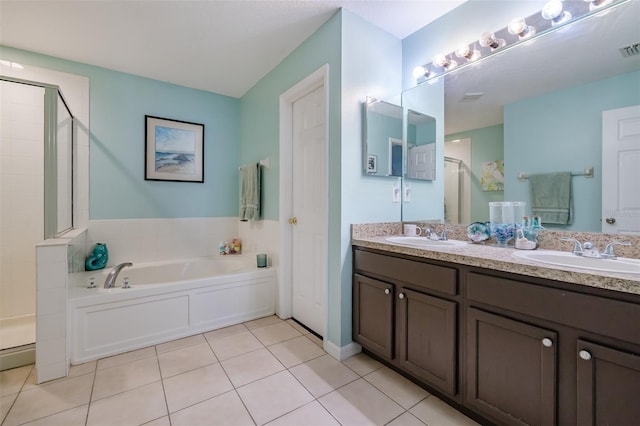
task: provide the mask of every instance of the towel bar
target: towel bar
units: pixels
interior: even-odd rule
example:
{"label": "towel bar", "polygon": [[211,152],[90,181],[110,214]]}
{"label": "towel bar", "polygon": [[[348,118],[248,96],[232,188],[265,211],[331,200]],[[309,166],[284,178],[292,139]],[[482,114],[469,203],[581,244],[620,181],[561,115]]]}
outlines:
{"label": "towel bar", "polygon": [[[592,166],[590,167],[586,167],[583,171],[575,172],[571,172],[571,176],[583,176],[586,178],[593,178],[594,176],[594,167]],[[524,181],[530,177],[524,172],[519,172],[517,176],[519,181]]]}

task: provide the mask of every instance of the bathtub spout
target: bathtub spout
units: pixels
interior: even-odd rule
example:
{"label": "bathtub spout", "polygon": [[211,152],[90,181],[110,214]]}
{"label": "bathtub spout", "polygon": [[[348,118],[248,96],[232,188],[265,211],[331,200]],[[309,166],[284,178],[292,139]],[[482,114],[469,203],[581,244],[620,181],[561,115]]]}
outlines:
{"label": "bathtub spout", "polygon": [[111,270],[108,274],[104,284],[104,288],[111,288],[115,287],[115,283],[118,275],[123,268],[126,267],[130,267],[134,265],[130,262],[126,262],[117,265],[111,269]]}

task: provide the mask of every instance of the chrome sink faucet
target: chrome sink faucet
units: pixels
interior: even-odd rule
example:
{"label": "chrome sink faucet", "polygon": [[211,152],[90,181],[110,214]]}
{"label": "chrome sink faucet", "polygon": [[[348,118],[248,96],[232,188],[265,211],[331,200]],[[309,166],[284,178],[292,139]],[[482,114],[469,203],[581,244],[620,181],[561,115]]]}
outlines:
{"label": "chrome sink faucet", "polygon": [[631,246],[631,242],[620,242],[616,241],[610,242],[602,253],[594,246],[592,242],[587,241],[582,244],[576,239],[572,238],[563,237],[559,240],[575,242],[572,252],[575,255],[589,258],[606,259],[617,259],[613,249],[615,245]]}
{"label": "chrome sink faucet", "polygon": [[440,240],[445,241],[448,239],[446,231],[444,228],[440,236],[438,236],[436,232],[433,231],[429,228],[425,228],[425,237],[431,240]]}
{"label": "chrome sink faucet", "polygon": [[111,288],[115,287],[115,283],[118,275],[123,268],[126,267],[130,267],[134,265],[130,262],[125,262],[114,266],[108,274],[104,284],[104,288]]}

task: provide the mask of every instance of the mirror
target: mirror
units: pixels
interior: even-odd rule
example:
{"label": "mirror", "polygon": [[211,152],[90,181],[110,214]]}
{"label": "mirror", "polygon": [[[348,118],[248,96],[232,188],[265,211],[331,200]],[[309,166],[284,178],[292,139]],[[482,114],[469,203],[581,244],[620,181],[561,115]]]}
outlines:
{"label": "mirror", "polygon": [[401,177],[403,169],[403,107],[372,98],[367,99],[363,106],[364,127],[363,132],[364,174],[368,176],[394,176]]}
{"label": "mirror", "polygon": [[[445,141],[470,139],[469,164],[463,164],[455,175],[464,177],[464,171],[468,169],[469,187],[469,220],[457,219],[463,223],[488,220],[488,202],[502,200],[530,202],[529,181],[517,179],[521,172],[527,175],[563,171],[581,172],[588,167],[595,167],[594,178],[572,177],[574,223],[557,229],[576,231],[601,232],[602,162],[602,111],[640,104],[640,55],[623,57],[620,48],[636,45],[640,40],[640,9],[635,1],[631,1],[584,20],[575,22],[559,30],[486,59],[474,65],[449,74],[444,79],[444,125]],[[504,189],[490,191],[487,184],[483,190],[483,167],[485,172],[503,171]],[[432,207],[433,198],[417,198],[414,190],[411,202],[413,210],[422,211]],[[406,98],[413,99],[410,108],[423,109],[415,102],[425,83],[403,93],[403,105]],[[435,169],[445,168],[443,158],[451,156],[446,142]],[[444,219],[444,202],[441,200],[443,213],[436,218]],[[431,219],[435,217],[423,214],[419,219]],[[405,219],[403,210],[403,220],[419,220],[415,217]]]}
{"label": "mirror", "polygon": [[410,179],[432,180],[435,179],[436,127],[436,118],[410,109],[407,112],[407,126],[406,130],[407,152],[407,170],[406,177]]}

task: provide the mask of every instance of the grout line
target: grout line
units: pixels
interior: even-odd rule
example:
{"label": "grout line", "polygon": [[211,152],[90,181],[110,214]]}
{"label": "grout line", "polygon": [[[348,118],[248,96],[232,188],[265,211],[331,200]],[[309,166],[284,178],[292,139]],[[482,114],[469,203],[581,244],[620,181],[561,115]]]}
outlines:
{"label": "grout line", "polygon": [[166,415],[169,420],[169,424],[171,425],[171,421],[170,412],[168,405],[167,396],[161,369],[160,365],[159,356],[158,358],[157,344],[154,348],[156,356],[155,356],[159,374],[160,376],[160,381],[162,388],[164,399],[166,411]]}

